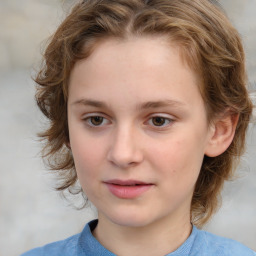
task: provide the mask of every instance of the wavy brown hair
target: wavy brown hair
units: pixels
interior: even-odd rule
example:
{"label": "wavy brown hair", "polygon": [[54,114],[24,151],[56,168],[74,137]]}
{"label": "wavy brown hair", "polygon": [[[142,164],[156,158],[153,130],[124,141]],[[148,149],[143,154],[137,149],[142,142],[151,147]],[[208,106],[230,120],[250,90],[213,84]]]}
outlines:
{"label": "wavy brown hair", "polygon": [[200,91],[206,107],[209,123],[217,115],[227,110],[239,115],[239,120],[233,142],[225,152],[219,156],[212,158],[205,156],[199,177],[196,184],[191,206],[191,222],[200,227],[210,218],[217,208],[220,194],[224,181],[232,177],[234,167],[244,150],[246,132],[252,110],[252,106],[246,87],[247,80],[245,68],[244,50],[238,33],[216,2],[207,0],[87,0],[77,3],[59,27],[51,39],[44,53],[44,63],[35,80],[38,85],[36,96],[37,104],[49,121],[49,128],[39,135],[45,142],[43,155],[51,169],[57,171],[60,179],[57,189],[61,191],[66,189],[70,190],[75,184],[77,180],[77,176],[71,151],[68,146],[69,136],[67,117],[67,104],[69,79],[70,73],[76,61],[88,57],[93,51],[99,41],[106,38],[112,38],[125,39],[132,36],[157,36],[165,35],[168,39],[181,47],[183,55],[190,66],[201,77]]}

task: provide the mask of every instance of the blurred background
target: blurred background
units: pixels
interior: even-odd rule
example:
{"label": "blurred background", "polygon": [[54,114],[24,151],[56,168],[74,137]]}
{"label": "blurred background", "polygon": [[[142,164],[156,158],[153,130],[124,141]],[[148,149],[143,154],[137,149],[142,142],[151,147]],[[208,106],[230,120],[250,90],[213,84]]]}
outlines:
{"label": "blurred background", "polygon": [[[47,243],[65,238],[75,233],[80,232],[86,222],[95,217],[95,211],[91,206],[81,211],[75,210],[64,200],[53,190],[54,178],[45,168],[40,158],[40,146],[36,134],[44,125],[42,117],[35,105],[34,98],[34,84],[31,78],[34,68],[39,66],[41,49],[44,48],[46,40],[60,23],[74,1],[62,0],[0,0],[0,7],[0,155],[0,256],[15,256],[31,248],[43,245]],[[243,158],[237,174],[238,179],[226,184],[223,194],[223,205],[219,212],[205,228],[213,233],[235,239],[256,250],[256,128],[251,125],[248,135],[247,151]],[[256,89],[255,83],[256,79],[256,0],[224,0],[220,1],[233,23],[242,35],[247,53],[247,64],[251,89]]]}

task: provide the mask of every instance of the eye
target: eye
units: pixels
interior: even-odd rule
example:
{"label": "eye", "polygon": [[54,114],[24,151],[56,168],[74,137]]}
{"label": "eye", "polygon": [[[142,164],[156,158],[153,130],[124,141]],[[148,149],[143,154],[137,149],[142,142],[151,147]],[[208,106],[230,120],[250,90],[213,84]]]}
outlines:
{"label": "eye", "polygon": [[95,126],[98,126],[102,124],[104,120],[104,118],[100,116],[94,116],[89,118],[91,124]]}
{"label": "eye", "polygon": [[105,125],[109,123],[108,119],[105,118],[101,116],[97,115],[93,116],[91,116],[84,118],[84,119],[88,125],[94,127],[101,126]]}
{"label": "eye", "polygon": [[163,126],[166,122],[167,121],[166,118],[160,117],[153,117],[152,120],[153,125],[158,126]]}
{"label": "eye", "polygon": [[150,117],[149,124],[156,127],[164,127],[170,124],[173,120],[170,118],[168,118],[160,116],[156,116],[151,118]]}

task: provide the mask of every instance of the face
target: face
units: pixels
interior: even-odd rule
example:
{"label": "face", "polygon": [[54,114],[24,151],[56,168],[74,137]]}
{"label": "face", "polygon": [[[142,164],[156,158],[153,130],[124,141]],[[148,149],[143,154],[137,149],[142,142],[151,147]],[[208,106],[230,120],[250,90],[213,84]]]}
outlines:
{"label": "face", "polygon": [[172,45],[164,38],[142,37],[121,41],[110,39],[100,43],[89,58],[77,62],[72,71],[70,81],[68,105],[68,120],[70,136],[70,143],[79,180],[85,193],[98,210],[100,218],[107,220],[113,223],[125,226],[145,226],[163,219],[177,219],[183,216],[189,220],[191,199],[196,181],[199,173],[210,136],[204,104],[198,88],[197,76],[186,64],[181,58],[179,47]]}

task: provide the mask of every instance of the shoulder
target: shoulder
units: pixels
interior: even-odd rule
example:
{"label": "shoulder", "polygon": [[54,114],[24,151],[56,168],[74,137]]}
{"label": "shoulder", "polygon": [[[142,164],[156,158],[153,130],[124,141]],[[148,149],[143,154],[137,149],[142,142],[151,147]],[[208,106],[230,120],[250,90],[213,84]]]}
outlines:
{"label": "shoulder", "polygon": [[195,245],[199,248],[200,246],[200,251],[205,253],[199,255],[212,256],[256,256],[256,253],[252,251],[252,250],[240,243],[231,239],[226,238],[219,236],[213,234],[202,230],[198,230],[198,232]]}
{"label": "shoulder", "polygon": [[33,249],[21,255],[22,256],[45,256],[49,255],[54,256],[68,256],[77,255],[76,249],[77,251],[77,245],[80,234],[78,234],[67,238],[67,239],[56,242],[51,243],[44,246]]}

